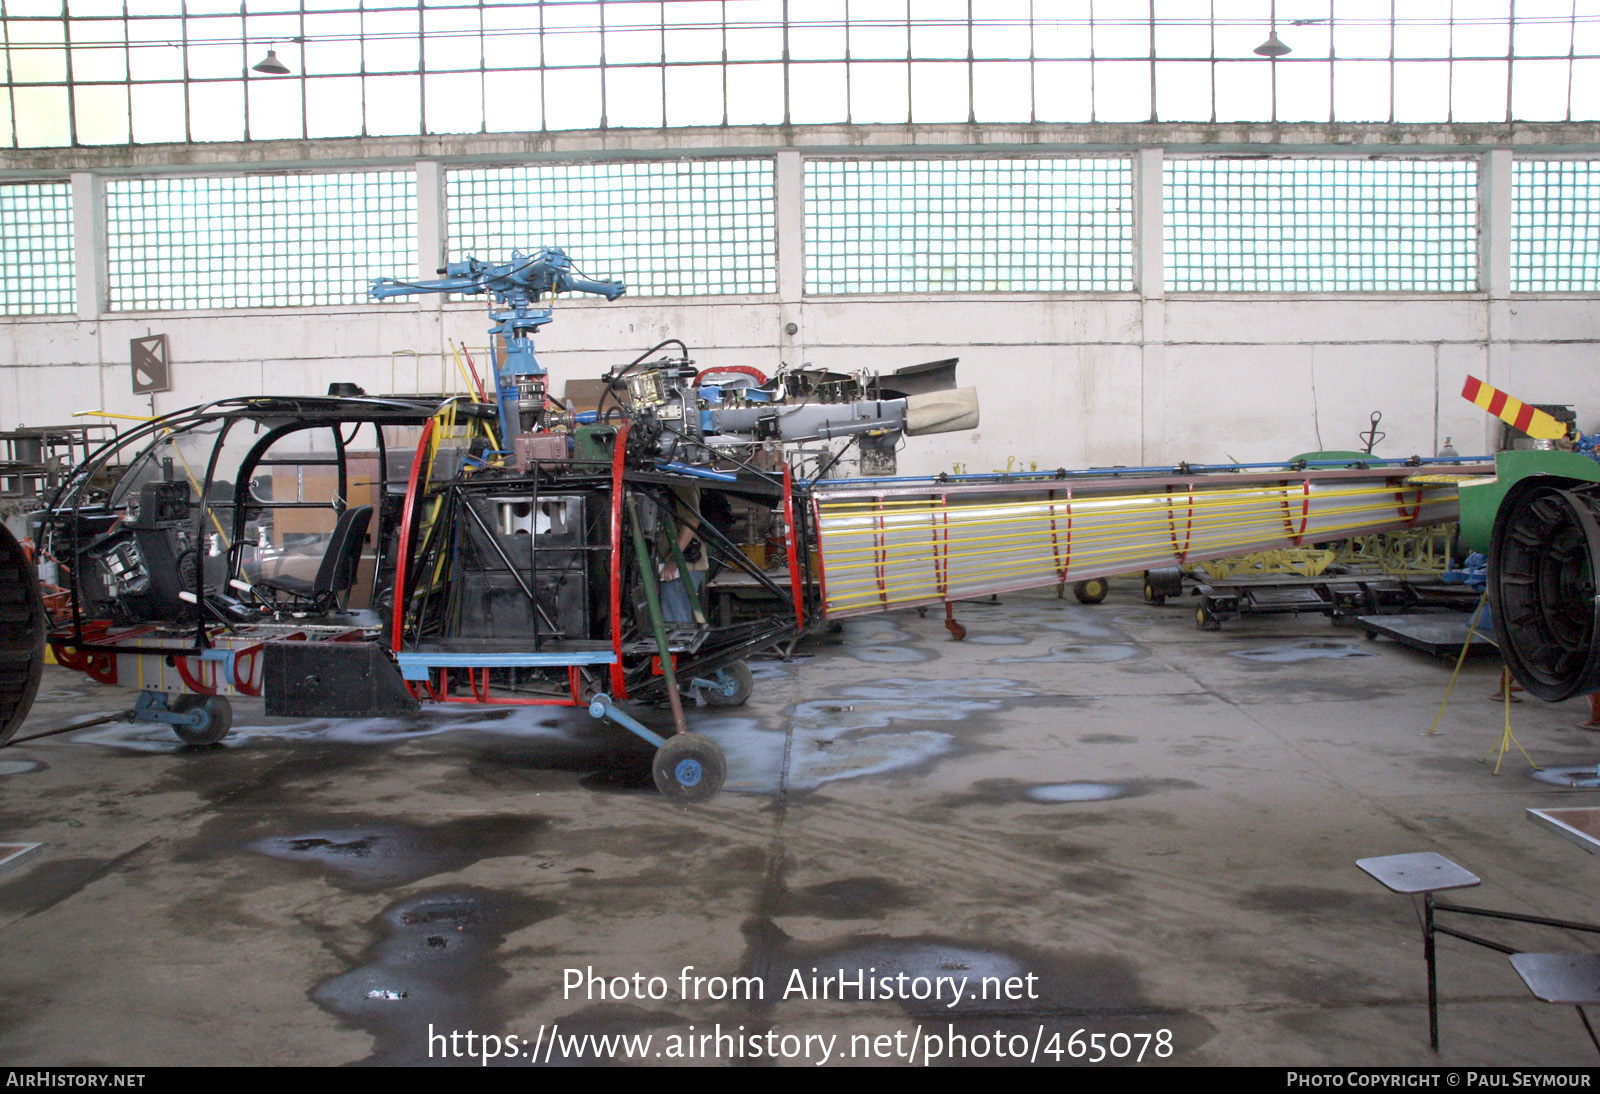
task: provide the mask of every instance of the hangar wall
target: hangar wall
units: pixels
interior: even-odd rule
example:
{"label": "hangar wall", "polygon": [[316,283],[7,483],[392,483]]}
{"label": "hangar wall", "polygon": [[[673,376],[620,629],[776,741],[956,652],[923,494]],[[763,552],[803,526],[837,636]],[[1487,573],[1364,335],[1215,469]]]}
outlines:
{"label": "hangar wall", "polygon": [[[1568,125],[1466,127],[1012,127],[862,127],[804,130],[547,134],[524,144],[483,138],[294,142],[286,145],[17,151],[0,159],[0,181],[71,177],[74,195],[96,195],[106,179],[155,171],[293,170],[364,165],[414,165],[422,182],[417,269],[431,277],[444,233],[425,195],[441,164],[763,154],[777,160],[777,292],[762,295],[564,301],[537,343],[556,390],[568,378],[590,377],[667,337],[683,338],[701,364],[749,363],[769,372],[782,363],[884,371],[953,354],[961,357],[960,382],[978,386],[984,422],[974,433],[913,440],[901,456],[902,471],[1273,459],[1314,448],[1355,448],[1373,410],[1382,412],[1380,455],[1432,454],[1449,434],[1463,453],[1488,446],[1493,434],[1486,417],[1456,396],[1469,372],[1535,402],[1576,402],[1585,431],[1600,426],[1595,364],[1600,324],[1590,293],[1512,293],[1510,275],[1510,176],[1515,155],[1555,157],[1593,154],[1595,127]],[[800,173],[803,156],[1035,155],[1064,150],[1074,154],[1132,153],[1135,165],[1134,291],[1090,293],[911,293],[808,296],[805,289]],[[459,386],[443,355],[450,340],[482,348],[487,324],[481,305],[429,297],[380,305],[144,312],[104,312],[103,254],[79,264],[78,315],[0,319],[0,428],[65,423],[77,412],[162,413],[213,398],[254,393],[318,393],[331,381],[355,381],[371,391],[430,391]],[[1162,285],[1161,166],[1171,156],[1372,155],[1470,155],[1479,161],[1479,277],[1476,291],[1427,293],[1168,293]],[[169,335],[176,387],[150,399],[129,392],[128,340],[151,333]],[[103,214],[92,200],[75,209],[78,250],[92,254]]]}

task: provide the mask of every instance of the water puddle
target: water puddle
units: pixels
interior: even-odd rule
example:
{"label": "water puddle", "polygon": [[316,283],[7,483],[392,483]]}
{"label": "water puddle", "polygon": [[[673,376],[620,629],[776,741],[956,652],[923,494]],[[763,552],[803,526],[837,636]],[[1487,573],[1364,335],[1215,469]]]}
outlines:
{"label": "water puddle", "polygon": [[[380,1065],[449,1064],[469,1061],[429,1058],[429,1030],[503,1032],[508,1014],[495,992],[509,977],[497,966],[498,950],[511,933],[556,913],[553,902],[463,887],[411,897],[384,910],[377,923],[385,935],[364,954],[364,964],[314,987],[309,995],[322,1009],[375,1036],[374,1053],[365,1063]],[[514,1058],[498,1058],[490,1062],[509,1064],[525,1062]]]}
{"label": "water puddle", "polygon": [[1245,650],[1230,651],[1230,656],[1247,661],[1269,663],[1292,663],[1325,658],[1340,659],[1344,658],[1377,656],[1375,651],[1348,643],[1317,640],[1304,641]]}

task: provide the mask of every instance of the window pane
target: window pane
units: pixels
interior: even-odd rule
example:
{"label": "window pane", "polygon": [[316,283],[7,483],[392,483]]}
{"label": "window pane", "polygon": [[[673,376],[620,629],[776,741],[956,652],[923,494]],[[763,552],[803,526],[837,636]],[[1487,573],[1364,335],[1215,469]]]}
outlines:
{"label": "window pane", "polygon": [[560,246],[588,276],[622,278],[631,297],[774,292],[776,282],[772,160],[752,160],[585,164],[450,170],[446,176],[447,219],[450,226],[449,254],[453,261],[471,256],[495,263],[508,260],[513,250],[531,253],[541,247]]}
{"label": "window pane", "polygon": [[416,180],[411,172],[356,172],[329,174],[111,179],[106,188],[110,308],[115,311],[187,308],[298,306],[367,302],[367,283],[374,277],[408,273],[416,266]]}
{"label": "window pane", "polygon": [[74,245],[71,188],[67,182],[0,184],[0,313],[8,315],[70,314],[76,309]]}
{"label": "window pane", "polygon": [[850,121],[857,124],[886,123],[905,123],[909,115],[909,66],[905,63],[882,62],[876,63],[854,62],[849,65],[850,93]]}
{"label": "window pane", "polygon": [[781,124],[784,120],[784,67],[780,64],[729,65],[726,76],[728,91],[728,122],[735,125],[754,124]]}
{"label": "window pane", "polygon": [[[676,126],[717,125],[723,122],[723,74],[721,65],[670,66],[666,71],[666,124]],[[778,113],[781,122],[781,85],[778,92],[780,102]]]}
{"label": "window pane", "polygon": [[1518,160],[1513,166],[1512,289],[1521,292],[1600,291],[1600,161]]}
{"label": "window pane", "polygon": [[1004,291],[1114,291],[1132,288],[1132,177],[1130,160],[1110,157],[1093,159],[901,160],[877,161],[811,160],[805,163],[806,291],[816,293]]}
{"label": "window pane", "polygon": [[1264,160],[1182,159],[1165,162],[1165,209],[1166,285],[1170,291],[1470,291],[1476,287],[1477,175],[1474,162],[1445,160],[1382,160],[1321,158]]}
{"label": "window pane", "polygon": [[130,119],[129,90],[125,85],[96,86],[75,87],[74,92],[75,121],[78,141],[83,144],[126,144],[130,139]]}

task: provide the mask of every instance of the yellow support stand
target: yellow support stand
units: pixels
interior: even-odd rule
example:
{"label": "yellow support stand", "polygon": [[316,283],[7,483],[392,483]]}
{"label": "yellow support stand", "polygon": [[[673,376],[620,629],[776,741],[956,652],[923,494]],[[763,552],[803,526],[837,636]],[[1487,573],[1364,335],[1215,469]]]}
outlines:
{"label": "yellow support stand", "polygon": [[[1493,774],[1498,775],[1504,757],[1513,745],[1528,762],[1533,771],[1543,769],[1531,757],[1515,737],[1510,724],[1511,682],[1509,673],[1503,671],[1501,678],[1501,696],[1503,701],[1504,717],[1503,731],[1497,743],[1484,757],[1482,762],[1488,763],[1490,755],[1495,755]],[[1425,735],[1435,736],[1477,629],[1478,621],[1487,600],[1486,589],[1473,612],[1469,625],[1468,635],[1463,645],[1440,706],[1432,725]]]}
{"label": "yellow support stand", "polygon": [[1501,736],[1497,743],[1484,758],[1482,762],[1487,763],[1490,755],[1495,755],[1495,765],[1492,773],[1498,776],[1501,763],[1510,746],[1515,745],[1530,765],[1531,769],[1536,771],[1543,769],[1531,757],[1516,739],[1511,728],[1510,716],[1511,702],[1509,673],[1503,673],[1502,678],[1502,703],[1504,711],[1504,724]]}
{"label": "yellow support stand", "polygon": [[1485,589],[1469,620],[1469,629],[1438,711],[1432,725],[1425,735],[1430,736],[1437,735],[1439,725],[1477,629],[1477,624],[1487,600],[1487,590]]}

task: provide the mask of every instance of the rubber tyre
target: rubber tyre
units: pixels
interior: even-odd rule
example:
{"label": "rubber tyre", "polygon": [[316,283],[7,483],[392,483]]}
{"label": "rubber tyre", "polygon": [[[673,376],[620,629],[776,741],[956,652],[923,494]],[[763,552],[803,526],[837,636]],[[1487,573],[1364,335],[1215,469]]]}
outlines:
{"label": "rubber tyre", "polygon": [[1146,603],[1153,605],[1164,605],[1166,597],[1156,591],[1155,587],[1150,581],[1146,580],[1143,586],[1143,597]]}
{"label": "rubber tyre", "polygon": [[1496,513],[1489,556],[1489,601],[1503,659],[1518,682],[1533,696],[1551,703],[1600,690],[1600,487],[1531,477],[1512,486]]}
{"label": "rubber tyre", "polygon": [[1195,613],[1197,629],[1204,631],[1220,631],[1221,623],[1209,607],[1202,605],[1197,608]]}
{"label": "rubber tyre", "polygon": [[714,707],[733,707],[745,705],[753,690],[754,679],[751,671],[744,661],[736,661],[722,667],[721,672],[733,678],[735,686],[733,694],[728,695],[715,688],[700,688],[700,694],[708,705]]}
{"label": "rubber tyre", "polygon": [[1104,601],[1109,591],[1109,584],[1106,578],[1095,578],[1077,582],[1073,587],[1073,592],[1076,599],[1082,604],[1098,604]]}
{"label": "rubber tyre", "polygon": [[46,613],[40,592],[36,572],[19,543],[4,525],[0,523],[0,745],[9,740],[27,717],[37,692],[43,670],[45,653]]}
{"label": "rubber tyre", "polygon": [[651,767],[654,780],[663,797],[677,803],[703,802],[715,795],[722,787],[726,773],[726,762],[723,752],[713,740],[701,734],[683,733],[670,738],[657,750]]}
{"label": "rubber tyre", "polygon": [[199,725],[174,724],[172,728],[176,734],[186,745],[200,746],[217,744],[225,738],[230,730],[232,720],[231,705],[226,698],[218,696],[184,695],[172,696],[168,702],[168,708],[177,714],[199,709],[205,716]]}

